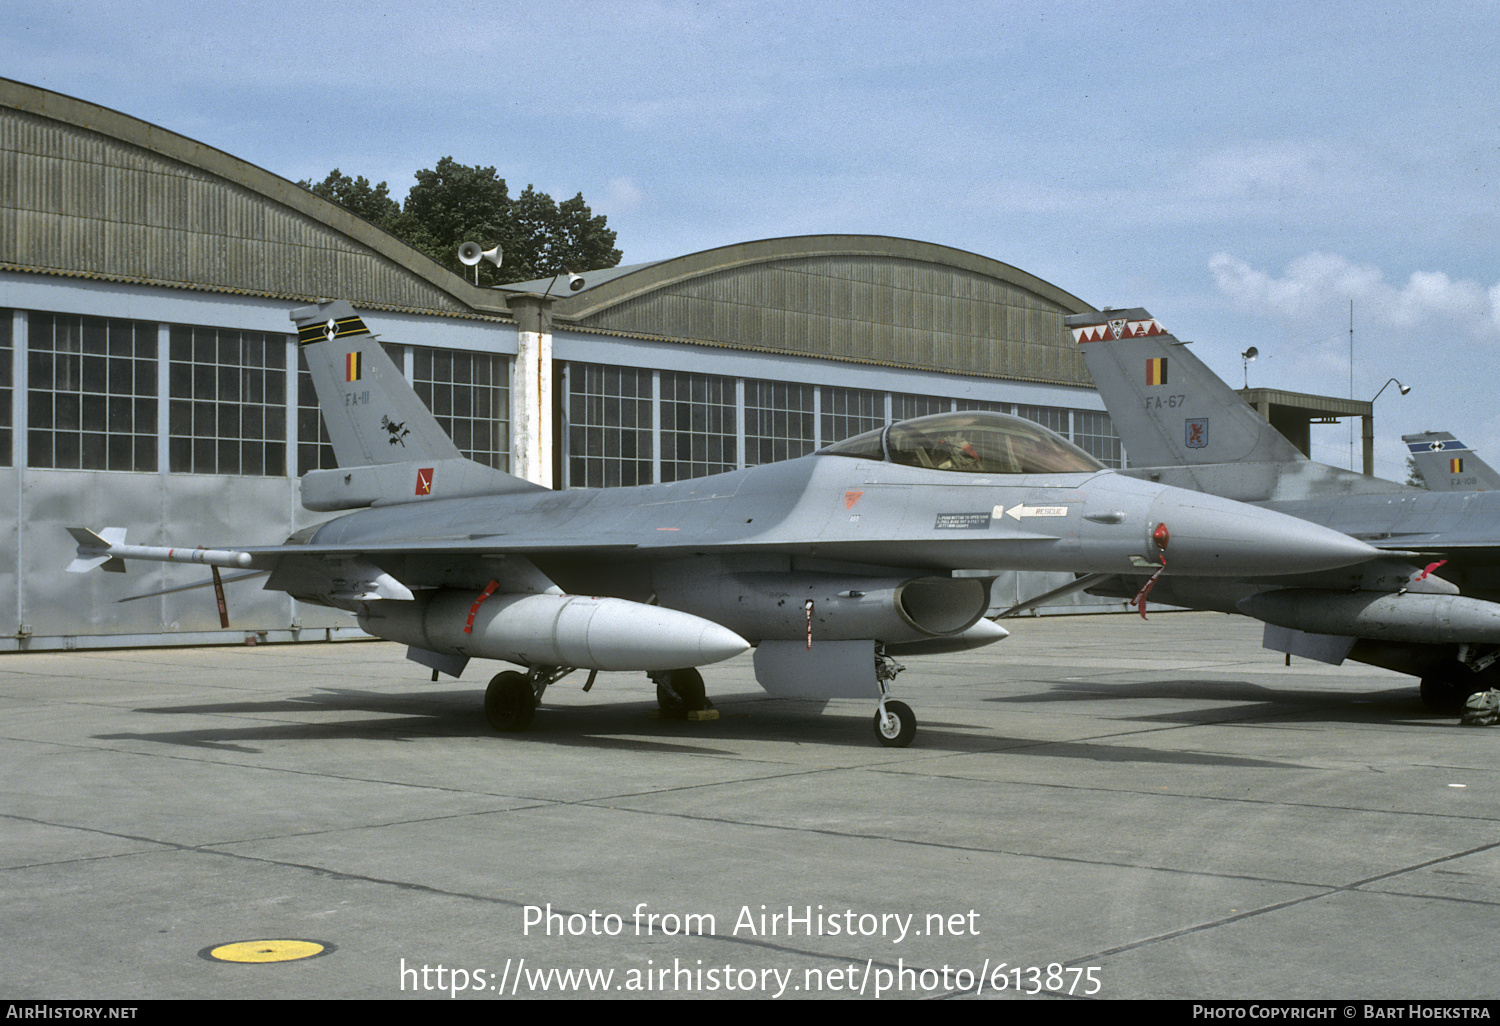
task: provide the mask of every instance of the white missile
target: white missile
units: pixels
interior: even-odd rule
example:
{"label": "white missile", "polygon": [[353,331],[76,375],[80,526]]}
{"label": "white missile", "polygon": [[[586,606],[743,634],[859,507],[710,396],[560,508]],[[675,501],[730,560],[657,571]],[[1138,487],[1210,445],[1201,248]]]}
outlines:
{"label": "white missile", "polygon": [[718,662],[749,650],[749,643],[729,629],[699,616],[622,599],[550,594],[493,594],[443,589],[409,602],[370,602],[359,616],[360,627],[377,636],[435,652],[501,660],[527,666],[562,666],[613,671],[678,669]]}
{"label": "white missile", "polygon": [[124,559],[137,559],[160,562],[189,563],[235,568],[249,568],[253,562],[249,552],[218,549],[124,545],[125,529],[110,527],[98,533],[86,528],[73,527],[67,529],[78,543],[77,557],[66,567],[67,572],[82,573],[102,565],[106,571],[124,572]]}

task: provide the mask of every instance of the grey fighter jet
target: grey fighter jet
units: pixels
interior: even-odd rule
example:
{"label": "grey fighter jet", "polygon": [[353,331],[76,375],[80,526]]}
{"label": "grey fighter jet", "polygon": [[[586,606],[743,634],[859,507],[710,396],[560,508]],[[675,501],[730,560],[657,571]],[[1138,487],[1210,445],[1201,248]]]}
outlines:
{"label": "grey fighter jet", "polygon": [[1466,445],[1447,432],[1428,432],[1402,436],[1424,485],[1429,491],[1483,491],[1500,489],[1500,475]]}
{"label": "grey fighter jet", "polygon": [[1145,572],[1175,576],[1289,574],[1364,562],[1378,554],[1368,545],[1303,520],[1110,472],[1079,448],[1027,420],[987,413],[950,413],[906,421],[845,440],[807,457],[693,480],[639,487],[551,491],[462,458],[347,302],[293,312],[340,468],[311,472],[302,479],[302,503],[315,511],[353,510],[279,544],[189,550],[127,545],[123,528],[71,529],[80,546],[69,571],[118,570],[131,558],[270,571],[265,587],[350,611],[369,634],[406,644],[409,659],[457,677],[471,658],[499,659],[526,668],[496,675],[486,691],[485,714],[498,731],[525,729],[546,686],[575,669],[648,672],[665,712],[686,712],[707,706],[700,667],[755,648],[756,679],[772,694],[817,698],[865,696],[879,701],[873,728],[882,745],[905,746],[916,731],[911,708],[886,696],[900,656],[977,647],[1007,636],[986,616],[991,580],[1002,570]]}
{"label": "grey fighter jet", "polygon": [[[1251,580],[1232,576],[1164,579],[1151,595],[1158,601],[1186,607],[1244,613],[1266,622],[1265,647],[1334,664],[1350,659],[1420,677],[1422,698],[1433,710],[1455,711],[1468,695],[1500,681],[1500,492],[1429,492],[1310,461],[1143,308],[1071,316],[1066,318],[1130,458],[1130,476],[1232,498],[1338,530],[1382,550],[1381,558],[1331,571]],[[1132,595],[1139,577],[1091,581],[1090,592],[1108,595]]]}

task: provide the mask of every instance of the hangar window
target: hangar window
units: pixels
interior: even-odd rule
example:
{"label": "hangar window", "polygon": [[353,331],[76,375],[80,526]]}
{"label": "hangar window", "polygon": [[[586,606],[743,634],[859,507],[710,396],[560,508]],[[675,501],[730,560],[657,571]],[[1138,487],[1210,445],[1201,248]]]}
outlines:
{"label": "hangar window", "polygon": [[314,470],[335,468],[337,463],[329,434],[322,416],[313,382],[307,364],[305,353],[298,347],[299,371],[298,375],[297,440],[297,473],[301,475]]}
{"label": "hangar window", "polygon": [[950,399],[932,396],[891,393],[892,421],[898,421],[950,411],[953,407]]}
{"label": "hangar window", "polygon": [[33,312],[28,317],[28,389],[27,464],[39,468],[142,471],[157,471],[157,327],[155,323]]}
{"label": "hangar window", "polygon": [[509,359],[495,354],[413,346],[413,385],[418,395],[465,457],[494,468],[509,471],[510,464]]}
{"label": "hangar window", "polygon": [[1121,441],[1117,434],[1107,413],[1095,411],[1073,410],[1074,433],[1072,441],[1108,467],[1118,468],[1122,466],[1123,458]]}
{"label": "hangar window", "polygon": [[169,466],[170,472],[254,476],[283,476],[286,472],[286,339],[285,335],[173,325],[170,330],[169,369]]}
{"label": "hangar window", "polygon": [[651,483],[653,471],[653,371],[570,362],[568,370],[569,458],[569,482],[571,486],[608,487]]}
{"label": "hangar window", "polygon": [[825,444],[845,439],[886,423],[885,393],[866,390],[823,386],[821,400],[821,441]]}
{"label": "hangar window", "polygon": [[745,463],[749,466],[779,461],[809,454],[815,449],[814,418],[815,385],[747,379],[744,383],[745,397]]}
{"label": "hangar window", "polygon": [[661,482],[671,482],[728,471],[736,468],[736,415],[735,382],[733,378],[683,372],[660,371],[660,444]]}
{"label": "hangar window", "polygon": [[1039,424],[1065,437],[1070,435],[1070,410],[1063,408],[1018,404],[1014,407],[1016,415]]}

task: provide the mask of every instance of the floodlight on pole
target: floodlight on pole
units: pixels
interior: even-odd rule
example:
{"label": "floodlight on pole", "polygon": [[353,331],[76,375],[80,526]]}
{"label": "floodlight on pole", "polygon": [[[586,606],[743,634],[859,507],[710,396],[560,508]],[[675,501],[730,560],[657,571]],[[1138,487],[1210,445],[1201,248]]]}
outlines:
{"label": "floodlight on pole", "polygon": [[586,283],[583,277],[565,268],[554,276],[543,296],[544,299],[548,297],[560,278],[566,276],[569,283],[568,287],[570,292],[576,292],[585,287]]}

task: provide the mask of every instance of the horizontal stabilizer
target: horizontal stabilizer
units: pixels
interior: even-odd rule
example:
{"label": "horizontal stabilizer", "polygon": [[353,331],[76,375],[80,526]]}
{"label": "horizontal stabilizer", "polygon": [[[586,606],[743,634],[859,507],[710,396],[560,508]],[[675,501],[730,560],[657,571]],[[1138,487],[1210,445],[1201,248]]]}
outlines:
{"label": "horizontal stabilizer", "polygon": [[544,490],[542,486],[464,458],[459,458],[310,471],[301,480],[302,505],[309,510],[322,512],[415,502],[431,498],[451,498]]}

